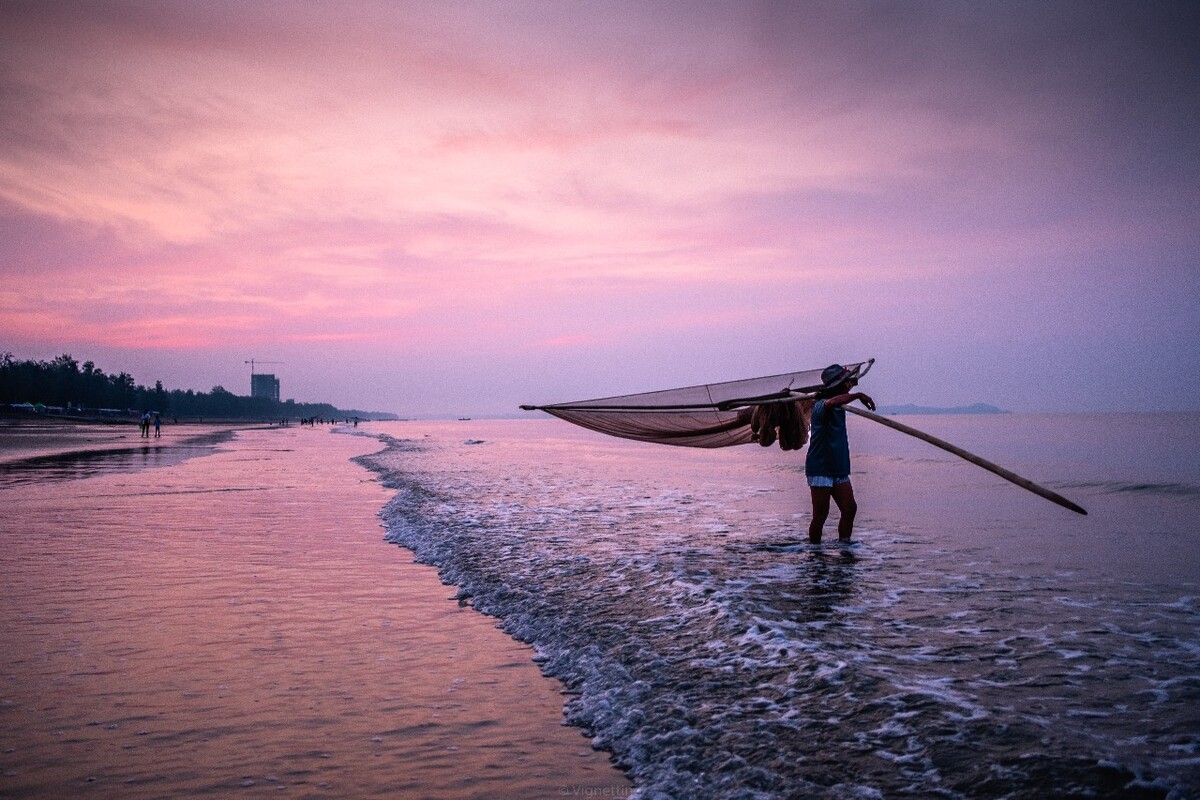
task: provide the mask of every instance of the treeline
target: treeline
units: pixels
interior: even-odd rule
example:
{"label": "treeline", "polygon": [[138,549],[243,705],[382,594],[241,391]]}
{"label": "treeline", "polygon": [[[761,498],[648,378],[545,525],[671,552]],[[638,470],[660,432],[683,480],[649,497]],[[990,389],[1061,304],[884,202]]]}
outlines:
{"label": "treeline", "polygon": [[354,410],[341,410],[328,403],[297,403],[291,400],[281,402],[268,398],[235,395],[220,386],[214,386],[210,392],[201,392],[164,389],[160,380],[151,388],[137,384],[129,373],[106,374],[89,360],[81,364],[67,353],[48,361],[17,360],[10,352],[0,353],[0,404],[10,409],[15,405],[33,406],[38,412],[122,416],[150,411],[169,417],[221,419],[262,419],[303,418],[342,419],[356,417],[364,419],[391,419],[395,415]]}

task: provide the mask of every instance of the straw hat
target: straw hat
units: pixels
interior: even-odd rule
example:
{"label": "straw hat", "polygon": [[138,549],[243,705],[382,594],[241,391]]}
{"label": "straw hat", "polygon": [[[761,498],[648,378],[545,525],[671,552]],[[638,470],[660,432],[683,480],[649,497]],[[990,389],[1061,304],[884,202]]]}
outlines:
{"label": "straw hat", "polygon": [[844,367],[839,364],[832,364],[823,370],[821,376],[823,385],[825,389],[832,388],[839,385],[848,378],[853,375],[853,371]]}

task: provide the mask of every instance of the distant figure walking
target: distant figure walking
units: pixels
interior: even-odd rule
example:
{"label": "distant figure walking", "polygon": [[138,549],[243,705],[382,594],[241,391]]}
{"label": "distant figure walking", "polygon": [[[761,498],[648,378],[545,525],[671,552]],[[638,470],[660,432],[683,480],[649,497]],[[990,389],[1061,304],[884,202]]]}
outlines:
{"label": "distant figure walking", "polygon": [[153,425],[154,423],[154,438],[161,438],[161,428],[162,422],[160,414],[156,413],[154,416]]}
{"label": "distant figure walking", "polygon": [[805,463],[805,471],[810,489],[813,509],[809,532],[809,543],[821,543],[823,527],[828,515],[831,499],[835,502],[841,515],[838,526],[839,541],[850,542],[857,507],[850,478],[850,458],[844,406],[857,400],[870,410],[875,410],[875,402],[865,393],[851,391],[858,382],[851,371],[837,363],[826,368],[822,373],[823,389],[818,392],[811,419],[811,437]]}
{"label": "distant figure walking", "polygon": [[142,416],[140,421],[141,437],[144,438],[149,438],[149,432],[151,417],[149,412],[145,411]]}

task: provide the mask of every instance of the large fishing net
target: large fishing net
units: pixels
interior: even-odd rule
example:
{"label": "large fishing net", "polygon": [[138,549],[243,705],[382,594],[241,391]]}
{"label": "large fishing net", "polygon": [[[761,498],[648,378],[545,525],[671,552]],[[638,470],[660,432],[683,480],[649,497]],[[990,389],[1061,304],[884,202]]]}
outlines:
{"label": "large fishing net", "polygon": [[[753,443],[769,446],[777,442],[785,450],[798,449],[806,444],[813,396],[822,386],[820,368],[772,376],[558,404],[521,407],[527,410],[541,410],[571,423],[609,435],[641,441],[680,446],[712,448]],[[864,375],[874,361],[845,364],[855,378]]]}

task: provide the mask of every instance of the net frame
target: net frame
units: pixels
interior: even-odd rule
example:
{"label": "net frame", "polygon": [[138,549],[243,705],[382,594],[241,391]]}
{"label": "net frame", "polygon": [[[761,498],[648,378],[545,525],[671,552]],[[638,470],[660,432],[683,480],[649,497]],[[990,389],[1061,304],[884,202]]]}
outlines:
{"label": "net frame", "polygon": [[[823,386],[820,369],[809,369],[769,376],[555,404],[520,407],[526,410],[540,410],[580,427],[621,438],[677,446],[713,448],[747,444],[758,441],[751,424],[755,407],[778,403],[811,399]],[[871,360],[844,364],[854,380],[863,377],[875,361]]]}

